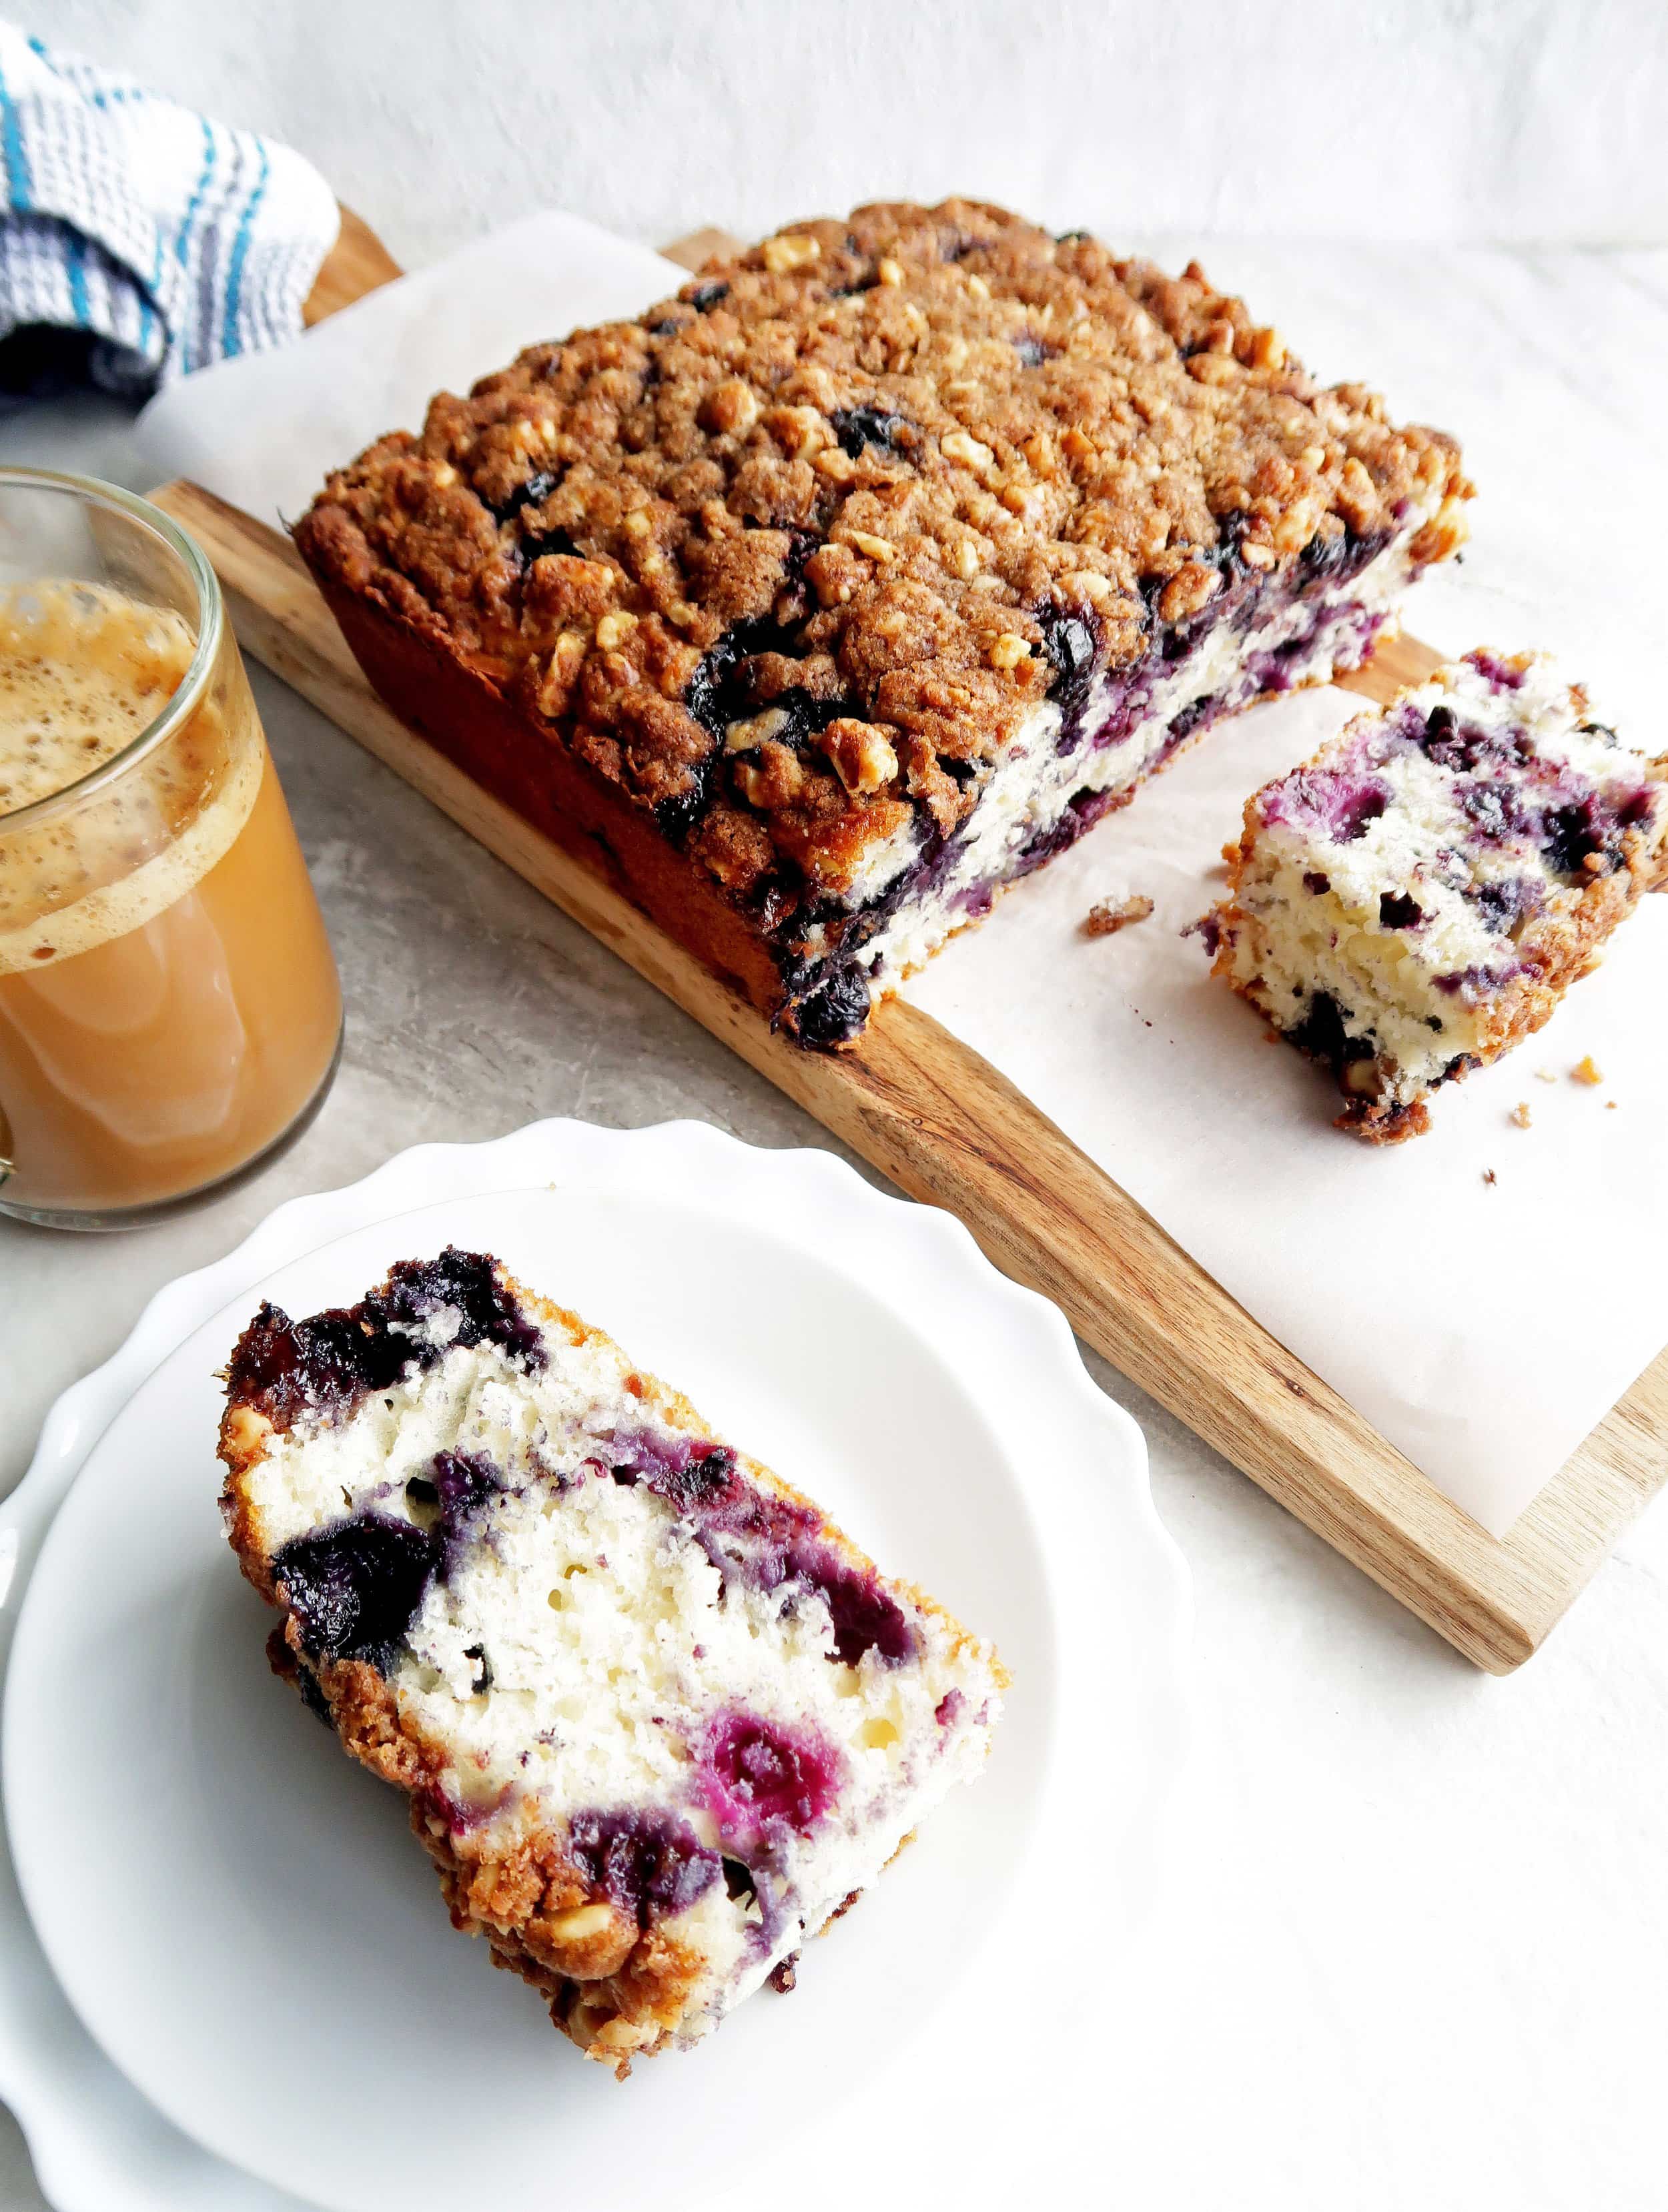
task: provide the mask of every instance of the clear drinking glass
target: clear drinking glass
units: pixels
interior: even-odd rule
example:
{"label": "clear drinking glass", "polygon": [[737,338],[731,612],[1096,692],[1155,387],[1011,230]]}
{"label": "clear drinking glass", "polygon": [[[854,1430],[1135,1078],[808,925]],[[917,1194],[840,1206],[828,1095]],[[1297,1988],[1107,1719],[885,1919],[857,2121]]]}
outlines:
{"label": "clear drinking glass", "polygon": [[112,485],[41,471],[0,468],[0,1212],[55,1226],[107,1229],[154,1218],[238,1176],[300,1132],[326,1094],[339,1052],[343,1012],[336,967],[215,577],[202,551],[165,514]]}

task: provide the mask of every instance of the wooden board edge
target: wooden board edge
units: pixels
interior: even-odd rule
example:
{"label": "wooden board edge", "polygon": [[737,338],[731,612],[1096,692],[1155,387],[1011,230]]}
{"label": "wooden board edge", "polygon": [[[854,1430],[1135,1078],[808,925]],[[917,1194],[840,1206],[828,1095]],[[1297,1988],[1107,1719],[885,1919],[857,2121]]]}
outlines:
{"label": "wooden board edge", "polygon": [[303,323],[309,328],[405,272],[363,219],[345,205],[341,205],[338,237],[321,264],[302,309]]}
{"label": "wooden board edge", "polygon": [[691,233],[660,249],[663,257],[678,263],[692,272],[698,272],[709,261],[732,258],[744,250],[741,241],[734,235],[718,228],[706,227]]}
{"label": "wooden board edge", "polygon": [[905,1001],[886,1007],[856,1053],[831,1058],[806,1054],[770,1032],[756,1013],[651,925],[611,885],[526,825],[410,732],[372,694],[287,541],[193,486],[175,483],[152,495],[204,544],[224,584],[235,628],[248,649],[911,1195],[947,1206],[965,1220],[995,1264],[1059,1304],[1083,1337],[1477,1665],[1503,1674],[1531,1656],[1668,1471],[1661,1436],[1668,1405],[1668,1352],[1647,1371],[1501,1541],[1486,1534],[1255,1322],[1119,1188],[978,1055]]}

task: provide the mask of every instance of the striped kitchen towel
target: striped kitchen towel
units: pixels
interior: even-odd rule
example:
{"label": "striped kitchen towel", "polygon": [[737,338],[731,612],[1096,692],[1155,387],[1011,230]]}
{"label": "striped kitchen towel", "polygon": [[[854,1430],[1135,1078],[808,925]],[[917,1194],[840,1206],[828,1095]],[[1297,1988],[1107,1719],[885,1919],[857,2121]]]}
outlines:
{"label": "striped kitchen towel", "polygon": [[0,386],[13,392],[85,380],[137,398],[177,375],[223,357],[280,344],[300,332],[302,305],[338,229],[338,214],[332,193],[310,164],[289,149],[199,116],[109,70],[49,51],[41,41],[0,21]]}

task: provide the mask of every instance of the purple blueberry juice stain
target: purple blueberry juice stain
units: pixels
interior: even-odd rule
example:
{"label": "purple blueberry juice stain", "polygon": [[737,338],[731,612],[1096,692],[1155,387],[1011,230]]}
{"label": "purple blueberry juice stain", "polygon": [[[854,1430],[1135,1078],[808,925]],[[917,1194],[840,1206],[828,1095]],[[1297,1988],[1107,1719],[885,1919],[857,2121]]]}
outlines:
{"label": "purple blueberry juice stain", "polygon": [[615,1431],[606,1439],[610,1453],[609,1474],[623,1486],[635,1486],[640,1480],[665,1498],[680,1516],[691,1516],[728,1493],[736,1485],[736,1455],[729,1447],[712,1445],[709,1441],[646,1428],[631,1431]]}
{"label": "purple blueberry juice stain", "polygon": [[600,1808],[577,1813],[569,1822],[569,1852],[582,1878],[645,1930],[657,1920],[688,1910],[721,1877],[721,1856],[703,1845],[689,1827],[669,1813],[633,1808]]}
{"label": "purple blueberry juice stain", "polygon": [[1475,964],[1435,977],[1436,987],[1448,995],[1457,997],[1470,1006],[1494,996],[1525,971],[1523,963],[1513,960]]}
{"label": "purple blueberry juice stain", "polygon": [[1464,887],[1463,895],[1483,924],[1494,933],[1503,937],[1513,937],[1521,922],[1538,911],[1544,902],[1541,885],[1531,879],[1520,878],[1472,882]]}
{"label": "purple blueberry juice stain", "polygon": [[1262,801],[1262,817],[1265,825],[1285,825],[1304,835],[1324,834],[1341,844],[1354,842],[1364,836],[1370,823],[1382,816],[1391,804],[1390,787],[1376,776],[1350,770],[1304,769],[1295,772],[1271,788]]}
{"label": "purple blueberry juice stain", "polygon": [[1100,791],[1084,790],[1074,795],[1052,828],[1040,832],[1023,846],[1009,873],[1009,879],[1021,878],[1072,846],[1128,795],[1114,789]]}
{"label": "purple blueberry juice stain", "polygon": [[934,1718],[938,1727],[946,1728],[953,1726],[964,1709],[965,1701],[962,1692],[953,1687],[939,1703],[934,1711]]}
{"label": "purple blueberry juice stain", "polygon": [[1496,691],[1518,691],[1525,683],[1525,672],[1513,666],[1495,653],[1482,648],[1463,656],[1464,659],[1483,677]]}
{"label": "purple blueberry juice stain", "polygon": [[741,1854],[750,1850],[764,1831],[779,1825],[807,1835],[836,1802],[843,1777],[843,1761],[836,1747],[809,1725],[790,1725],[738,1710],[723,1715],[711,1724],[697,1746],[697,1796],[715,1822],[721,1843]]}
{"label": "purple blueberry juice stain", "polygon": [[740,1474],[734,1451],[699,1440],[646,1430],[616,1433],[609,1439],[615,1479],[645,1483],[692,1525],[693,1535],[727,1583],[792,1597],[798,1589],[822,1596],[830,1612],[837,1658],[853,1667],[872,1649],[888,1664],[911,1657],[916,1648],[914,1631],[873,1571],[851,1567],[822,1534],[823,1520],[814,1510],[759,1489]]}

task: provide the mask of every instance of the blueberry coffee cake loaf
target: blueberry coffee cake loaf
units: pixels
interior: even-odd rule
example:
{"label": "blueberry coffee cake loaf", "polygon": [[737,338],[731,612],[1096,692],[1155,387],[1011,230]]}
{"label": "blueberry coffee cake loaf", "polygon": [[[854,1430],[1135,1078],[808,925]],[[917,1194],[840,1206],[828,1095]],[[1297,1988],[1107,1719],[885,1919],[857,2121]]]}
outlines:
{"label": "blueberry coffee cake loaf", "polygon": [[1338,1125],[1381,1144],[1423,1132],[1432,1090],[1500,1055],[1539,1026],[1641,894],[1668,881],[1668,760],[1647,760],[1590,718],[1585,692],[1560,681],[1547,657],[1476,652],[1353,723],[1303,767],[1267,786],[1247,804],[1242,842],[1229,850],[1230,895],[1207,921],[1219,973],[1297,1047],[1333,1069],[1348,1103]]}
{"label": "blueberry coffee cake loaf", "polygon": [[366,673],[395,709],[534,824],[607,867],[638,904],[808,1045],[838,1046],[861,1031],[874,1003],[1014,881],[1065,848],[1189,738],[1250,700],[1360,665],[1416,573],[1459,545],[1470,488],[1446,434],[1394,426],[1371,391],[1314,382],[1275,334],[1191,266],[1174,278],[1076,232],[1057,239],[995,208],[954,200],[934,208],[881,204],[787,229],[631,321],[533,347],[464,397],[437,397],[420,434],[389,434],[331,479],[295,535]]}
{"label": "blueberry coffee cake loaf", "polygon": [[409,1794],[412,1829],[435,1861],[454,1922],[542,1992],[561,2031],[623,2076],[634,2056],[696,2040],[767,1978],[790,1987],[794,1954],[871,1882],[948,1789],[980,1773],[1005,1679],[992,1651],[917,1591],[887,1579],[807,1500],[715,1437],[683,1399],[633,1365],[610,1338],[519,1286],[490,1256],[448,1249],[434,1261],[402,1263],[359,1304],[296,1321],[263,1305],[231,1356],[221,1437],[226,1523],[246,1576],[281,1613],[272,1659],[364,1765]]}

